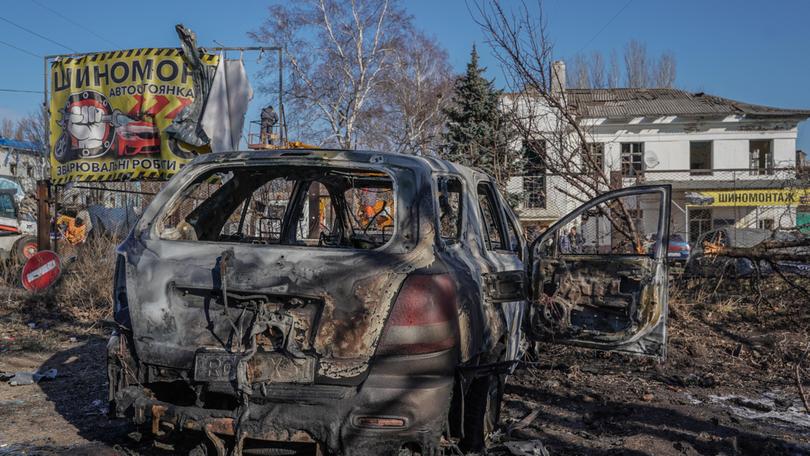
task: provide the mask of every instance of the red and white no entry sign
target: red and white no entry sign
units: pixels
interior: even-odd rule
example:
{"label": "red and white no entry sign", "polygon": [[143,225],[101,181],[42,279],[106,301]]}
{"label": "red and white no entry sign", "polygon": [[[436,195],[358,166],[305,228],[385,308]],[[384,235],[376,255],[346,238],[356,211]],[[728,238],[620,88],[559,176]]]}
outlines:
{"label": "red and white no entry sign", "polygon": [[52,251],[39,251],[28,259],[25,264],[22,271],[22,283],[25,289],[32,291],[40,291],[45,289],[52,285],[58,279],[61,274],[61,262],[59,256]]}

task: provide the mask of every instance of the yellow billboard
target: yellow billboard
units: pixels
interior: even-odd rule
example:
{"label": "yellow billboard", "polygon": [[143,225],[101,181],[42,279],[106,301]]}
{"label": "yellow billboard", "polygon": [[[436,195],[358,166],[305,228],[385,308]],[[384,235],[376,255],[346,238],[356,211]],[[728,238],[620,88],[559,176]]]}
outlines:
{"label": "yellow billboard", "polygon": [[780,206],[793,206],[810,204],[810,189],[785,188],[787,189],[747,189],[712,191],[704,191],[686,192],[685,197],[688,206],[721,207]]}
{"label": "yellow billboard", "polygon": [[[75,181],[101,181],[169,178],[196,154],[206,152],[204,148],[193,148],[170,137],[165,130],[180,113],[192,104],[196,94],[191,70],[178,49],[145,48],[84,55],[76,58],[58,58],[51,66],[50,129],[50,154],[51,176],[54,183],[59,184]],[[217,67],[219,55],[204,54],[201,59],[205,66]]]}

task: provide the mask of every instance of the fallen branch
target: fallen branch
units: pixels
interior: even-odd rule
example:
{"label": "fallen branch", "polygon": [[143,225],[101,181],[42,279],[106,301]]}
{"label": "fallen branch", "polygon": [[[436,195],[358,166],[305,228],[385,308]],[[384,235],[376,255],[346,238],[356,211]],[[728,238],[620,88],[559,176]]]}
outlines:
{"label": "fallen branch", "polygon": [[773,261],[800,261],[804,262],[810,260],[810,254],[807,250],[795,251],[786,251],[778,249],[786,249],[804,247],[810,246],[810,237],[797,240],[782,241],[770,240],[763,241],[752,247],[735,247],[725,246],[720,243],[704,242],[703,247],[704,254],[708,256],[720,256],[736,258],[746,258],[755,262],[760,260]]}
{"label": "fallen branch", "polygon": [[795,379],[799,394],[803,404],[806,412],[810,414],[810,404],[806,395],[803,388],[802,381],[800,373],[803,362],[807,356],[810,349],[810,344],[808,344],[802,355],[797,362],[795,368]]}

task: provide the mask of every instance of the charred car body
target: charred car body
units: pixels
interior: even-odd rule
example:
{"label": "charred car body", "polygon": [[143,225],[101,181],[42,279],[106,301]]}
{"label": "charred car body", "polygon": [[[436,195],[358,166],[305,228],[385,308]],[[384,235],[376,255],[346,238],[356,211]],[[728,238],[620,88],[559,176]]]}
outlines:
{"label": "charred car body", "polygon": [[[640,228],[667,240],[670,189],[666,186],[639,187],[608,193],[561,219],[528,248],[514,214],[487,175],[439,159],[369,152],[321,150],[271,151],[200,156],[182,170],[154,200],[128,238],[119,246],[114,291],[116,329],[108,344],[111,410],[159,433],[183,430],[199,439],[197,451],[248,453],[255,447],[284,449],[291,454],[340,454],[361,455],[438,454],[441,442],[457,441],[465,449],[480,449],[497,420],[504,381],[520,355],[523,336],[653,356],[664,356],[666,309],[666,241],[642,252],[639,234],[633,249],[617,238],[625,226],[607,220],[614,212],[635,213],[642,206],[659,212],[657,226]],[[590,246],[575,252],[558,247],[572,223],[602,235],[579,240]]]}

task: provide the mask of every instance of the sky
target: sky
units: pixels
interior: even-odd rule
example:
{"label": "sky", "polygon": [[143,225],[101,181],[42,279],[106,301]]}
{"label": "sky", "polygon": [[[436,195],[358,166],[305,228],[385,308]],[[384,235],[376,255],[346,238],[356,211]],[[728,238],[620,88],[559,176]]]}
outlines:
{"label": "sky", "polygon": [[[807,34],[810,2],[802,0],[680,0],[676,1],[630,0],[545,0],[544,8],[549,34],[554,43],[555,58],[570,59],[578,53],[621,51],[628,40],[635,39],[647,44],[648,54],[657,55],[666,50],[674,52],[677,62],[676,86],[691,91],[699,91],[747,102],[789,108],[810,108],[810,38]],[[217,42],[227,46],[253,45],[246,32],[256,29],[267,17],[269,0],[193,1],[140,0],[134,3],[93,0],[1,0],[5,7],[0,12],[0,117],[17,118],[34,111],[42,99],[42,93],[15,93],[1,90],[41,91],[43,86],[43,55],[147,47],[178,47],[174,24],[182,23],[194,30],[202,46],[215,46]],[[473,43],[478,46],[481,64],[489,68],[488,73],[501,86],[504,82],[498,66],[464,0],[402,0],[417,27],[436,39],[447,51],[452,65],[459,72],[464,70]],[[247,117],[258,118],[258,107],[272,102],[274,94],[257,93]],[[800,125],[797,148],[810,151],[810,121]],[[254,82],[262,64],[255,54],[246,56],[246,67]],[[502,0],[507,7],[520,5],[518,0]]]}

